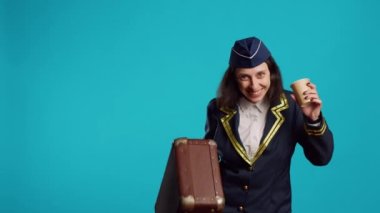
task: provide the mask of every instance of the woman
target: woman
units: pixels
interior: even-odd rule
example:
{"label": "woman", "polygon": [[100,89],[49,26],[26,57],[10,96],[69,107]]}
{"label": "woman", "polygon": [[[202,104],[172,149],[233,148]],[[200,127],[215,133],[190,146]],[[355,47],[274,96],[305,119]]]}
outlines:
{"label": "woman", "polygon": [[333,151],[333,137],[321,112],[322,103],[314,84],[308,84],[309,90],[304,93],[306,99],[310,99],[310,104],[301,108],[295,100],[292,93],[283,89],[280,71],[269,51],[260,39],[253,37],[236,41],[231,51],[229,66],[220,85],[217,98],[212,100],[208,106],[205,138],[215,140],[218,146],[223,186],[226,202],[224,213],[230,213],[235,212],[274,213],[291,212],[290,162],[297,143],[301,145],[307,159],[314,165],[325,165],[330,161]]}

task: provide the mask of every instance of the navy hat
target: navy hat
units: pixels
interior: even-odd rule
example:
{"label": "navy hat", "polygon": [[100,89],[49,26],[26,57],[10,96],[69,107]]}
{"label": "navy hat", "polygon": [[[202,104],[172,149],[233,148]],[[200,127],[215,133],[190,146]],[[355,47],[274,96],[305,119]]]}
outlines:
{"label": "navy hat", "polygon": [[238,68],[249,68],[254,67],[264,62],[271,56],[270,52],[261,40],[255,37],[251,37],[249,38],[248,38],[236,41],[231,51],[230,59],[229,63],[231,67]]}

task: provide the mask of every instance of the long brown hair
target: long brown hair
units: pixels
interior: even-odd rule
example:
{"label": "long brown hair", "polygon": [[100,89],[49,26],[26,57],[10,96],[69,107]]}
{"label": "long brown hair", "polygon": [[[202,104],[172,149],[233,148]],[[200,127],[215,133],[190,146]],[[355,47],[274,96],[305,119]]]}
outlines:
{"label": "long brown hair", "polygon": [[[217,104],[218,108],[234,108],[237,103],[239,99],[242,95],[238,87],[237,80],[235,74],[236,68],[229,66],[226,71],[219,86],[217,94]],[[267,64],[270,71],[270,80],[271,82],[270,87],[266,95],[271,105],[278,101],[283,91],[282,79],[279,67],[271,55],[265,62]]]}

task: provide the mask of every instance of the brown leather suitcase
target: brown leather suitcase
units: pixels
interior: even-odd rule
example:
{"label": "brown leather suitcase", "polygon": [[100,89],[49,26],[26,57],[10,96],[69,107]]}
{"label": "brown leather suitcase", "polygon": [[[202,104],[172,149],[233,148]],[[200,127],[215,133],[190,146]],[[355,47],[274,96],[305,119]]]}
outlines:
{"label": "brown leather suitcase", "polygon": [[166,167],[165,172],[155,206],[155,213],[191,213],[222,212],[225,203],[221,180],[216,143],[212,140],[199,140],[183,138],[179,138],[174,141]]}

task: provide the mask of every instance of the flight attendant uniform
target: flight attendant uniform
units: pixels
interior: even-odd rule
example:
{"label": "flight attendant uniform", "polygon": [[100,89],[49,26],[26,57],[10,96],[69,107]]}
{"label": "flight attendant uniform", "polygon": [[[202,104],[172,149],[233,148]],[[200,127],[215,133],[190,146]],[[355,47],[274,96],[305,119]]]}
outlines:
{"label": "flight attendant uniform", "polygon": [[[309,121],[304,115],[301,109],[291,97],[291,92],[285,91],[276,102],[271,104],[267,102],[251,106],[241,99],[233,108],[217,108],[216,99],[211,100],[207,108],[206,139],[212,139],[216,141],[218,148],[223,188],[226,201],[224,211],[226,213],[244,212],[253,213],[286,213],[291,212],[291,197],[290,166],[292,157],[297,144],[301,145],[306,158],[314,165],[325,165],[330,161],[333,151],[333,136],[322,113],[316,123]],[[247,48],[255,56],[251,58],[242,58],[257,64],[263,62],[268,56],[269,52],[261,41],[254,44],[244,41],[239,45]],[[244,129],[249,129],[249,114],[247,118],[248,107],[256,107],[257,118],[264,119],[257,127],[262,131],[253,130],[247,133]],[[235,43],[231,56],[231,61],[242,60],[240,55],[245,56]],[[247,142],[247,138],[251,138],[258,135],[255,143]]]}

